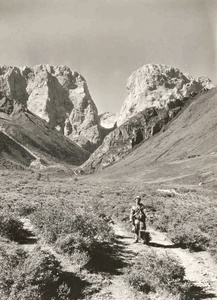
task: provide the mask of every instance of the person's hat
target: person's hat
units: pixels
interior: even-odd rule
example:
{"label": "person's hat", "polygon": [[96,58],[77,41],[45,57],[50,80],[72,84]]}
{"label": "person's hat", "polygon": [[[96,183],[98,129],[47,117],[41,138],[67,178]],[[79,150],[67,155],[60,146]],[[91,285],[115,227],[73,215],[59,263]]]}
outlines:
{"label": "person's hat", "polygon": [[136,201],[136,199],[141,200],[141,197],[140,196],[136,196],[135,199]]}

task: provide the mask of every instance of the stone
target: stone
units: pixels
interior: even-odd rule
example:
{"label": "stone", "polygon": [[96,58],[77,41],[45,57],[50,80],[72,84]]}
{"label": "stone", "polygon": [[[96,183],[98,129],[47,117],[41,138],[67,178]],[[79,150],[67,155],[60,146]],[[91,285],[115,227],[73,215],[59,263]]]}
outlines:
{"label": "stone", "polygon": [[198,80],[203,87],[203,89],[207,89],[208,90],[214,88],[215,86],[210,79],[206,76],[200,76],[198,79]]}
{"label": "stone", "polygon": [[[86,81],[80,74],[75,71],[71,71],[69,67],[63,66],[37,65],[33,67],[10,67],[4,66],[0,68],[0,91],[4,92],[8,97],[16,100],[24,105],[33,113],[42,118],[69,138],[75,140],[79,138],[81,146],[85,146],[87,137],[91,150],[94,151],[102,141],[101,140],[100,127],[97,108],[89,92]],[[81,144],[85,139],[85,145]]]}
{"label": "stone", "polygon": [[128,154],[134,147],[147,140],[157,133],[163,129],[166,124],[175,116],[178,111],[171,114],[169,112],[166,108],[160,108],[150,107],[152,108],[147,108],[141,112],[138,113],[123,124],[115,129],[105,137],[102,144],[78,170],[87,173],[91,173],[102,169],[119,160]]}
{"label": "stone", "polygon": [[107,112],[105,113],[104,113],[100,115],[99,116],[100,125],[105,128],[112,128],[114,127],[116,123],[118,118],[118,114],[117,113],[113,113]]}
{"label": "stone", "polygon": [[125,122],[131,117],[148,107],[156,107],[160,108],[170,106],[178,106],[173,102],[182,101],[188,99],[191,93],[197,94],[200,91],[205,88],[209,89],[215,87],[209,79],[205,77],[201,77],[197,80],[187,74],[182,73],[179,69],[161,64],[147,64],[137,70],[128,78],[127,87],[128,94],[121,109],[117,123],[118,127]]}
{"label": "stone", "polygon": [[[161,131],[165,131],[165,125],[178,114],[191,98],[193,98],[201,91],[215,87],[207,77],[201,77],[197,80],[175,68],[169,66],[148,64],[133,73],[128,79],[127,84],[128,95],[121,109],[117,122],[117,128],[107,135],[103,141],[101,146],[93,153],[80,169],[84,172],[88,173],[100,170],[119,160],[128,154],[136,146],[150,138]],[[112,114],[107,113],[100,116],[100,122],[105,128],[107,120],[114,118]]]}

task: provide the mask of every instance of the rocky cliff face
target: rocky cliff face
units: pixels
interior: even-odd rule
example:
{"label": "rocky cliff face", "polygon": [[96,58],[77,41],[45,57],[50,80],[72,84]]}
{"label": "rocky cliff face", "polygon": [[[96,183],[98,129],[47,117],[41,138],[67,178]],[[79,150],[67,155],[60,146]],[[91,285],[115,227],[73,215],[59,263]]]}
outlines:
{"label": "rocky cliff face", "polygon": [[22,67],[20,68],[4,66],[0,68],[0,91],[4,92],[9,97],[18,101],[28,108],[32,112],[48,122],[50,124],[65,135],[85,148],[91,151],[95,150],[101,142],[101,135],[98,114],[96,106],[91,97],[85,80],[81,75],[65,66],[60,66],[56,67],[47,65],[39,65],[32,67]]}
{"label": "rocky cliff face", "polygon": [[[215,86],[207,77],[201,77],[197,80],[175,68],[163,65],[153,65],[149,64],[144,66],[132,74],[128,80],[127,85],[128,95],[124,103],[119,116],[107,113],[99,116],[95,105],[91,97],[85,80],[81,75],[65,66],[54,67],[47,65],[39,65],[32,68],[26,67],[18,68],[5,66],[0,68],[0,91],[3,91],[9,98],[14,99],[21,105],[27,114],[25,118],[31,116],[30,112],[34,113],[46,121],[51,127],[56,129],[86,149],[92,152],[100,145],[101,145],[85,164],[84,169],[92,170],[101,168],[119,159],[128,153],[138,143],[147,139],[162,129],[166,123],[176,115],[190,98],[195,96],[200,91],[209,89]],[[24,119],[19,114],[15,114],[16,118]],[[20,109],[15,104],[13,109]],[[24,122],[26,127],[31,124]],[[4,109],[11,109],[6,106]]]}
{"label": "rocky cliff face", "polygon": [[161,64],[147,64],[133,73],[128,79],[127,84],[128,95],[121,109],[120,115],[117,122],[118,127],[130,118],[146,108],[153,107],[161,108],[171,106],[176,106],[176,102],[188,98],[193,93],[198,93],[201,89],[206,88],[210,89],[214,86],[210,80],[206,77],[201,77],[197,80],[190,76],[182,73],[179,69]]}

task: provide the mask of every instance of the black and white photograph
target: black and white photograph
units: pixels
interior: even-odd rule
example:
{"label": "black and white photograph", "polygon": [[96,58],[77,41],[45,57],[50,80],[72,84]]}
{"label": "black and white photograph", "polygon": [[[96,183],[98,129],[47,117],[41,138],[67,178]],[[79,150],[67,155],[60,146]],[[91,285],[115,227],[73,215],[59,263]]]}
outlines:
{"label": "black and white photograph", "polygon": [[217,300],[217,0],[0,0],[0,300]]}

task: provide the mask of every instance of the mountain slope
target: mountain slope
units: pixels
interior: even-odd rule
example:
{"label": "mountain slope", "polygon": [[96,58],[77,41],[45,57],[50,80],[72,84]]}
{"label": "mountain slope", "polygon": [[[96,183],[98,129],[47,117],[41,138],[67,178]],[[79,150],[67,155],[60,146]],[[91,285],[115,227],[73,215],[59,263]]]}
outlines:
{"label": "mountain slope", "polygon": [[217,178],[217,110],[217,88],[200,93],[184,111],[169,124],[165,131],[157,134],[150,139],[146,141],[129,155],[114,165],[109,167],[99,175],[108,178],[112,173],[112,178],[117,178],[129,181],[140,180],[144,182],[164,182],[174,180],[178,182],[184,182],[188,183],[192,182],[200,184],[210,184],[215,186]]}
{"label": "mountain slope", "polygon": [[80,165],[89,157],[89,153],[61,134],[45,121],[31,113],[28,109],[24,108],[20,103],[3,96],[0,102],[0,157],[2,161],[9,161],[27,166],[34,165],[42,166],[61,162],[62,163],[68,163],[72,165]]}

